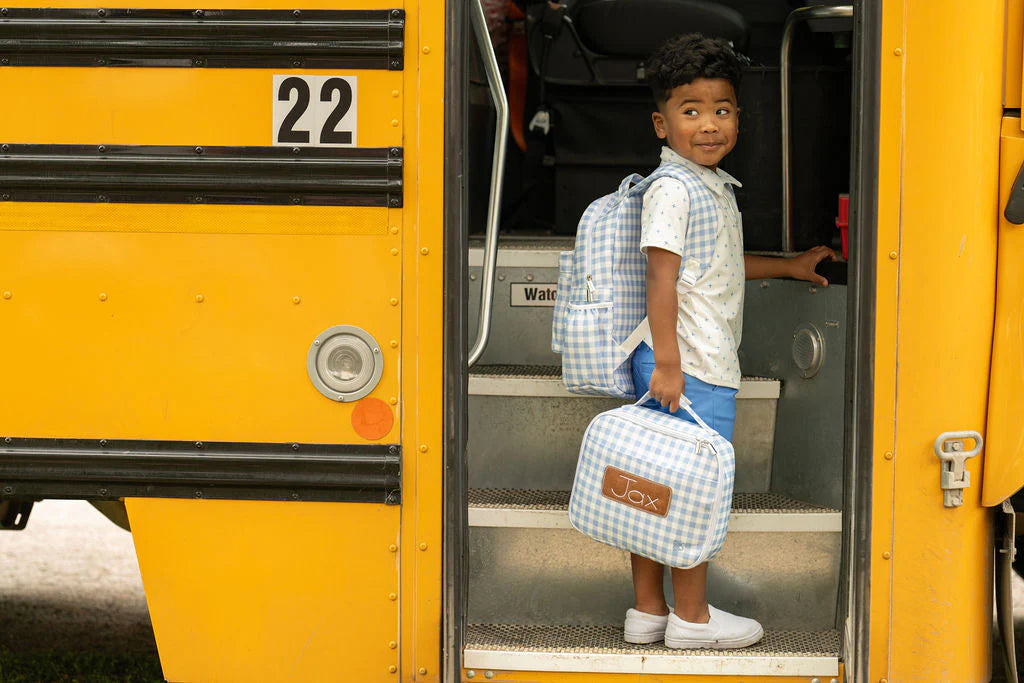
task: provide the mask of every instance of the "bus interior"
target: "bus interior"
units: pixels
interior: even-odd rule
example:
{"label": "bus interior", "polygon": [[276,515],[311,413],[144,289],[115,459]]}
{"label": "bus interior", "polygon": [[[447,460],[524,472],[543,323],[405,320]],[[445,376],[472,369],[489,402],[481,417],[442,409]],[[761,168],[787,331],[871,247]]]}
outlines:
{"label": "bus interior", "polygon": [[[622,618],[633,600],[628,554],[587,539],[569,526],[566,509],[582,433],[593,415],[623,403],[615,399],[570,395],[560,385],[560,357],[549,348],[558,252],[571,249],[578,220],[589,202],[611,191],[630,173],[648,174],[658,163],[661,143],[651,128],[653,101],[644,80],[643,59],[664,40],[690,31],[727,39],[749,60],[739,89],[740,131],[737,145],[721,166],[744,184],[736,190],[747,253],[784,256],[822,244],[833,247],[840,260],[820,265],[829,287],[790,280],[753,280],[746,283],[735,445],[738,470],[729,533],[722,554],[709,565],[708,601],[717,607],[760,620],[767,633],[759,648],[782,658],[816,653],[841,662],[840,642],[847,615],[849,553],[844,542],[847,416],[850,329],[847,272],[847,229],[852,175],[855,7],[840,4],[811,6],[792,0],[567,0],[561,5],[531,1],[494,4],[487,20],[510,111],[506,158],[500,173],[500,212],[490,338],[469,376],[467,604],[463,667],[486,666],[494,652],[504,651],[506,668],[544,667],[543,658],[555,650],[672,654],[661,646],[628,646],[621,639]],[[469,230],[469,344],[479,328],[496,118],[485,65],[475,44],[466,47],[465,87],[468,94],[465,189]],[[788,83],[789,112],[784,115],[782,93]]]}

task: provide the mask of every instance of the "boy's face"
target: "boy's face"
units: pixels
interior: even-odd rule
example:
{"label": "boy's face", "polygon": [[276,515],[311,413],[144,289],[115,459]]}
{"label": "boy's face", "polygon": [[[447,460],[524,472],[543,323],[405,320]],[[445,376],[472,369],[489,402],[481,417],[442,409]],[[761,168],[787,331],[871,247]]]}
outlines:
{"label": "boy's face", "polygon": [[671,96],[652,116],[656,134],[681,156],[696,163],[714,170],[722,158],[732,150],[736,143],[738,132],[738,107],[734,90],[729,80],[699,78],[688,84],[677,86],[671,92]]}

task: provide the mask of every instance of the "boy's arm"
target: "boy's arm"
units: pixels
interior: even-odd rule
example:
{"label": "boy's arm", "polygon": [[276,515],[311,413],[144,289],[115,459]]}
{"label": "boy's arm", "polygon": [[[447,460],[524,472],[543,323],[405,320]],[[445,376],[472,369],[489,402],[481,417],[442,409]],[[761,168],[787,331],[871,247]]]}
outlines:
{"label": "boy's arm", "polygon": [[650,394],[664,407],[669,407],[672,412],[677,411],[685,386],[676,332],[676,326],[678,314],[678,297],[676,288],[681,262],[681,255],[652,246],[647,248],[647,260],[646,291],[648,319],[653,343],[655,366],[650,382]]}
{"label": "boy's arm", "polygon": [[819,262],[826,259],[836,260],[836,256],[832,249],[824,246],[818,246],[791,258],[770,257],[751,255],[744,255],[746,280],[786,277],[813,282],[823,286],[828,286],[827,279],[815,273],[815,268]]}

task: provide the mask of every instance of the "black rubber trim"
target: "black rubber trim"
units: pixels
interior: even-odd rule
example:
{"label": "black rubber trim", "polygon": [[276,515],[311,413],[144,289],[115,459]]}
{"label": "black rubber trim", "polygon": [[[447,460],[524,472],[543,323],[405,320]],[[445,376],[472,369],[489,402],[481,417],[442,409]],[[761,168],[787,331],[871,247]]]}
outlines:
{"label": "black rubber trim", "polygon": [[403,148],[216,147],[123,146],[1,144],[0,149],[0,201],[67,202],[265,204],[402,207]]}
{"label": "black rubber trim", "polygon": [[110,440],[6,438],[0,444],[0,499],[53,498],[108,500],[130,497],[208,498],[213,499],[374,502],[396,505],[401,502],[401,448],[397,445],[344,445]]}
{"label": "black rubber trim", "polygon": [[60,66],[266,68],[326,68],[397,70],[403,69],[405,13],[402,9],[366,10],[178,10],[1,8],[0,13],[0,66]]}
{"label": "black rubber trim", "polygon": [[446,9],[444,188],[444,243],[445,247],[444,282],[444,412],[445,438],[444,501],[444,544],[443,643],[440,666],[444,683],[457,683],[462,680],[462,657],[469,578],[468,477],[468,424],[469,290],[466,158],[469,142],[467,83],[472,33],[468,19],[469,3],[447,2]]}
{"label": "black rubber trim", "polygon": [[847,619],[852,623],[852,643],[846,643],[842,654],[847,666],[847,676],[852,683],[870,682],[871,558],[874,445],[873,438],[875,350],[877,281],[878,175],[880,155],[882,20],[881,0],[864,0],[854,4],[854,41],[852,117],[850,232],[850,279],[847,335],[845,473],[840,608],[837,612],[837,627],[843,632]]}

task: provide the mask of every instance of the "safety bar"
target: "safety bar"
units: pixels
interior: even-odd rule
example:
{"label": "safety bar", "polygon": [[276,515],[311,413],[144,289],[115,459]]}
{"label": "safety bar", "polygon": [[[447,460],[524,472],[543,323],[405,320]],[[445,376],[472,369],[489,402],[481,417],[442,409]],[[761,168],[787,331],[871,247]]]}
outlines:
{"label": "safety bar", "polygon": [[477,338],[469,354],[468,366],[472,367],[482,355],[488,342],[490,333],[498,239],[497,238],[507,138],[509,123],[508,105],[492,42],[487,27],[481,0],[472,0],[471,18],[497,116],[484,251],[484,256]]}
{"label": "safety bar", "polygon": [[853,7],[848,5],[841,6],[811,6],[797,9],[790,13],[787,19],[782,40],[780,65],[781,77],[781,111],[783,205],[782,250],[790,253],[795,250],[792,233],[792,182],[790,174],[790,58],[791,44],[795,26],[799,23],[815,19],[848,18],[853,16]]}

